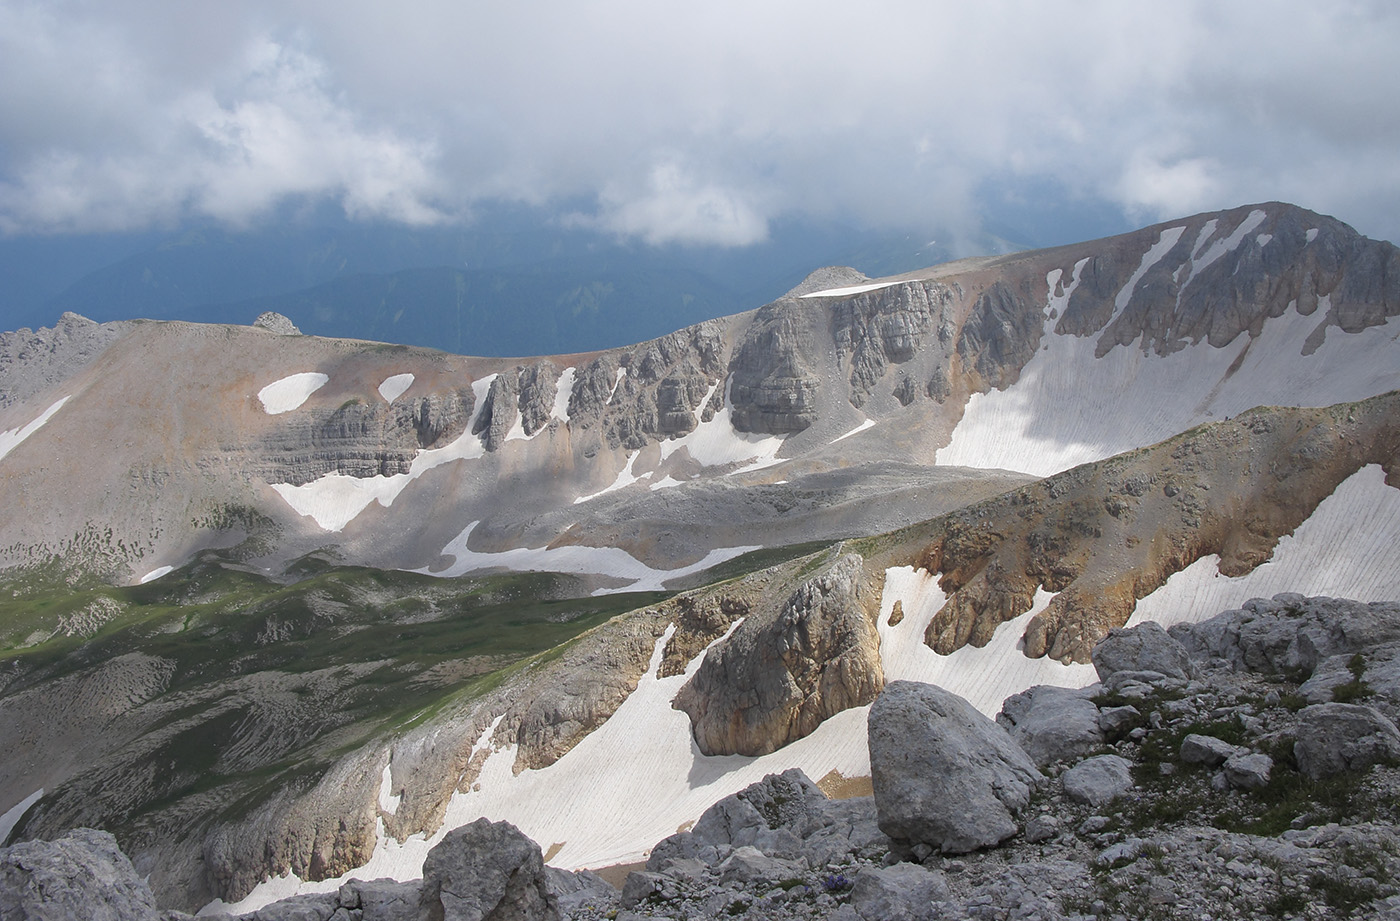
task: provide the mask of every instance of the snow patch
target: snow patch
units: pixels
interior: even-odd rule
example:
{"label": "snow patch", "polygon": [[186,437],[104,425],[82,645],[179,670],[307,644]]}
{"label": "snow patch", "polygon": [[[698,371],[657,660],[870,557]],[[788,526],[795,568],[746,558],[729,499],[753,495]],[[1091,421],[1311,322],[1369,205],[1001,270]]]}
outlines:
{"label": "snow patch", "polygon": [[[749,461],[745,470],[777,463],[776,455],[786,440],[780,436],[739,432],[732,424],[732,406],[729,381],[725,385],[725,397],[723,407],[707,422],[698,422],[695,428],[684,436],[659,443],[660,455],[662,462],[682,448],[686,449],[692,459],[704,466],[709,467]],[[717,387],[718,383],[711,387],[697,414],[697,419]]]}
{"label": "snow patch", "polygon": [[16,825],[24,815],[44,794],[44,789],[40,788],[12,807],[0,816],[0,846],[3,846]]}
{"label": "snow patch", "polygon": [[634,466],[637,459],[640,454],[640,450],[631,453],[628,457],[626,464],[613,483],[598,492],[575,498],[573,504],[580,504],[591,500],[605,494],[620,490],[637,482],[642,478],[634,473]]}
{"label": "snow patch", "polygon": [[415,379],[414,373],[403,373],[388,377],[378,386],[378,392],[385,401],[391,404],[411,386]]}
{"label": "snow patch", "polygon": [[609,395],[608,403],[611,403],[616,394],[617,390],[623,379],[627,376],[627,372],[626,368],[620,368],[616,370],[615,380]]}
{"label": "snow patch", "polygon": [[60,410],[70,397],[65,396],[51,405],[38,417],[24,426],[9,430],[0,432],[0,459],[2,459],[11,451],[45,424]]}
{"label": "snow patch", "polygon": [[395,815],[401,801],[401,794],[393,794],[391,765],[386,762],[381,777],[381,782],[378,797],[379,808],[384,812],[390,815]]}
{"label": "snow patch", "polygon": [[835,438],[830,444],[834,444],[853,436],[872,427],[876,424],[875,420],[867,419],[851,430]]}
{"label": "snow patch", "polygon": [[576,378],[576,367],[570,366],[561,373],[557,381],[556,392],[551,412],[551,418],[567,424],[570,419],[568,408]]}
{"label": "snow patch", "polygon": [[[938,685],[962,696],[987,716],[996,716],[1005,698],[1039,684],[1081,688],[1097,679],[1092,665],[1064,665],[1050,658],[1031,659],[1024,656],[1022,637],[1028,622],[1054,599],[1054,594],[1038,589],[1030,610],[997,627],[990,642],[982,649],[966,646],[944,657],[925,645],[924,636],[929,623],[947,601],[936,576],[925,570],[904,566],[887,569],[877,627],[881,642],[881,658],[887,681],[910,680]],[[891,628],[889,621],[895,602],[900,601],[905,615],[900,623]]]}
{"label": "snow patch", "polygon": [[798,296],[802,299],[821,297],[843,297],[867,292],[905,283],[905,282],[897,280],[893,281],[875,282],[857,285],[826,289]]}
{"label": "snow patch", "polygon": [[1335,329],[1312,355],[1302,355],[1303,346],[1326,311],[1325,307],[1306,318],[1293,307],[1266,322],[1258,339],[1243,333],[1223,349],[1200,343],[1163,356],[1121,346],[1096,359],[1094,338],[1046,333],[1044,347],[1023,368],[1018,382],[1006,390],[972,395],[948,446],[936,454],[937,464],[1007,469],[1043,476],[1157,442],[1201,423],[1222,420],[1259,405],[1277,405],[1285,394],[1293,405],[1320,407],[1367,398],[1400,388],[1400,318],[1353,334]]}
{"label": "snow patch", "polygon": [[454,562],[444,570],[434,571],[424,568],[413,571],[439,577],[456,577],[472,571],[498,568],[521,572],[552,572],[606,576],[630,582],[622,587],[595,591],[595,595],[632,591],[662,591],[667,581],[700,572],[761,547],[745,546],[713,549],[696,563],[672,570],[656,570],[619,548],[570,545],[554,547],[518,548],[497,552],[473,551],[467,547],[470,536],[480,522],[472,521],[456,538],[443,548],[442,555],[453,557]]}
{"label": "snow patch", "polygon": [[[1246,236],[1260,225],[1267,216],[1264,211],[1256,209],[1250,212],[1228,237],[1215,242],[1199,257],[1194,251],[1191,258],[1191,267],[1187,280],[1179,287],[1183,289],[1201,272],[1227,253],[1235,250]],[[1215,220],[1208,221],[1206,227],[1213,227]],[[1198,238],[1197,249],[1203,241]],[[1201,234],[1205,235],[1205,227]]]}
{"label": "snow patch", "polygon": [[1305,238],[1306,243],[1312,243],[1318,235],[1319,231],[1317,228],[1311,228],[1306,231]]}
{"label": "snow patch", "polygon": [[1218,555],[1206,556],[1170,577],[1161,587],[1138,602],[1129,625],[1152,619],[1164,624],[1199,621],[1242,605],[1247,599],[1285,592],[1371,600],[1388,600],[1400,597],[1400,490],[1386,485],[1384,470],[1378,465],[1368,465],[1342,482],[1292,534],[1281,538],[1271,560],[1240,577],[1228,577],[1218,574]]}
{"label": "snow patch", "polygon": [[319,527],[328,532],[339,532],[372,502],[377,501],[387,509],[409,484],[429,470],[453,461],[481,458],[485,453],[484,442],[471,432],[482,408],[486,394],[496,374],[472,382],[475,404],[473,414],[459,437],[443,448],[420,450],[415,456],[407,473],[388,476],[380,474],[363,479],[334,471],[304,485],[272,484],[272,488],[299,514],[313,519]]}
{"label": "snow patch", "polygon": [[654,491],[667,488],[672,488],[678,486],[683,485],[682,481],[676,480],[668,474],[662,477],[661,479],[649,484],[649,490]]}
{"label": "snow patch", "polygon": [[1259,234],[1256,238],[1256,242],[1259,247],[1262,248],[1268,245],[1273,238],[1273,234]]}
{"label": "snow patch", "polygon": [[173,571],[175,567],[171,565],[165,565],[156,568],[147,573],[140,578],[138,584],[145,584],[156,580]]}
{"label": "snow patch", "polygon": [[1146,273],[1164,257],[1176,244],[1185,229],[1185,226],[1165,229],[1160,234],[1158,239],[1142,257],[1138,268],[1116,296],[1114,312],[1105,328],[1115,321],[1129,302],[1136,287]]}
{"label": "snow patch", "polygon": [[257,395],[267,414],[281,414],[297,409],[315,392],[327,383],[329,379],[327,375],[319,372],[302,372],[282,378],[262,388]]}

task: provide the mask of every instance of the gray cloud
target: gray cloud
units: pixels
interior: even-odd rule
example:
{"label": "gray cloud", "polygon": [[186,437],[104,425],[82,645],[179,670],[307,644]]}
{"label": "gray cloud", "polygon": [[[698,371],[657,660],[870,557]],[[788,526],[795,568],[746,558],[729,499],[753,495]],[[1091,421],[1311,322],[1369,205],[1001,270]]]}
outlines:
{"label": "gray cloud", "polygon": [[1183,3],[1167,8],[1109,2],[1048,4],[888,2],[855,7],[827,2],[660,4],[647,0],[552,1],[495,8],[432,0],[395,8],[369,2],[113,3],[0,1],[0,228],[12,233],[131,228],[201,216],[249,225],[289,199],[331,199],[354,218],[429,223],[468,217],[475,202],[497,199],[574,204],[564,219],[654,243],[674,241],[740,245],[764,238],[770,220],[787,213],[836,216],[889,227],[975,226],[985,189],[1035,184],[1113,205],[1137,221],[1279,197],[1334,214],[1373,235],[1400,239],[1400,62],[1400,13],[1385,3]]}

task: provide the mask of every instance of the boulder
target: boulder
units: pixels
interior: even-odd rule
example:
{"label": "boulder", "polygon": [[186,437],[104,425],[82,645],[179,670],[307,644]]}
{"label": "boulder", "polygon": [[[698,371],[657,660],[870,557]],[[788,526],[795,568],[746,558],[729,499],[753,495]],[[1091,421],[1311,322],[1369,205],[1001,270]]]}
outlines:
{"label": "boulder", "polygon": [[925,844],[945,853],[960,853],[998,844],[1017,833],[1016,815],[1027,804],[1032,788],[1043,779],[1034,763],[1000,726],[977,711],[965,699],[932,685],[901,681],[890,684],[872,706],[867,723],[874,795],[880,830],[892,838],[912,845]]}
{"label": "boulder", "polygon": [[[605,912],[617,903],[619,895],[618,890],[596,873],[586,870],[572,872],[545,865],[546,884],[551,894],[557,899],[561,916],[571,917],[581,909],[591,906]],[[363,921],[369,921],[368,916]]]}
{"label": "boulder", "polygon": [[1247,750],[1212,736],[1192,733],[1183,738],[1179,751],[1179,756],[1182,761],[1189,764],[1198,764],[1213,768],[1222,765],[1231,757],[1247,754]]}
{"label": "boulder", "polygon": [[1182,642],[1194,660],[1223,662],[1238,670],[1309,677],[1325,658],[1375,649],[1383,644],[1400,641],[1400,604],[1392,602],[1367,603],[1322,597],[1305,598],[1295,594],[1279,594],[1270,599],[1250,599],[1240,609],[1224,612],[1201,623],[1174,625],[1170,634]]}
{"label": "boulder", "polygon": [[387,878],[368,881],[353,879],[339,887],[338,900],[340,907],[349,910],[360,909],[362,921],[418,921],[423,917],[419,904],[420,886],[418,882],[401,882]]}
{"label": "boulder", "polygon": [[871,921],[912,921],[929,917],[931,902],[947,900],[950,896],[950,889],[942,873],[929,870],[918,864],[904,862],[881,868],[864,868],[857,874],[851,892],[849,902],[861,918]]}
{"label": "boulder", "polygon": [[1194,670],[1186,648],[1156,622],[1149,621],[1130,628],[1113,628],[1092,650],[1091,657],[1100,681],[1109,687],[1112,676],[1118,672],[1139,673],[1183,680],[1191,679]]}
{"label": "boulder", "polygon": [[1040,768],[1058,762],[1071,762],[1079,759],[1102,746],[1104,738],[1098,709],[1085,690],[1048,686],[1036,686],[1006,699],[996,719],[997,723],[1008,730],[1012,738]]}
{"label": "boulder", "polygon": [[154,921],[160,917],[149,886],[137,874],[111,834],[81,827],[53,841],[32,840],[0,850],[0,918],[9,921]]}
{"label": "boulder", "polygon": [[[1321,661],[1309,679],[1299,687],[1299,691],[1310,703],[1343,702],[1361,702],[1380,711],[1393,721],[1400,720],[1400,643],[1389,643],[1361,653],[1332,655]],[[1340,694],[1354,692],[1349,700],[1340,699]]]}
{"label": "boulder", "polygon": [[1392,721],[1373,708],[1356,704],[1326,703],[1307,706],[1299,712],[1294,753],[1300,772],[1312,779],[1320,779],[1348,771],[1362,771],[1376,764],[1400,760],[1400,732]]}
{"label": "boulder", "polygon": [[557,899],[547,883],[541,851],[537,844],[508,822],[492,822],[483,818],[448,833],[440,844],[430,850],[424,863],[420,903],[431,921],[553,921],[559,918]]}
{"label": "boulder", "polygon": [[1260,753],[1231,755],[1223,764],[1224,775],[1228,783],[1235,788],[1247,790],[1258,790],[1268,785],[1274,762],[1268,755]]}
{"label": "boulder", "polygon": [[800,877],[808,870],[805,863],[768,856],[753,846],[742,846],[734,850],[717,868],[721,882],[730,883],[750,884],[760,881],[775,883]]}
{"label": "boulder", "polygon": [[877,629],[878,597],[863,580],[864,560],[854,553],[843,556],[830,569],[800,586],[771,621],[751,616],[727,639],[709,651],[698,670],[676,696],[674,706],[689,714],[697,746],[706,754],[764,755],[807,735],[833,714],[871,702],[884,684]]}
{"label": "boulder", "polygon": [[1133,787],[1130,762],[1118,755],[1099,755],[1082,761],[1064,773],[1061,778],[1065,792],[1072,800],[1095,807],[1105,804],[1122,795]]}

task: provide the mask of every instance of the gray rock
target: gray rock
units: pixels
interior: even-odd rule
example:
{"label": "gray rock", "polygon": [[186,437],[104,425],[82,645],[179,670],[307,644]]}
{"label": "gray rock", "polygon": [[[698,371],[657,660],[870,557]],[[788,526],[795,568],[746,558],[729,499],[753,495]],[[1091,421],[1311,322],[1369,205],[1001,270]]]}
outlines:
{"label": "gray rock", "polygon": [[717,868],[721,882],[751,884],[758,881],[777,882],[802,876],[807,869],[804,863],[772,857],[751,846],[737,847]]}
{"label": "gray rock", "polygon": [[730,360],[729,373],[733,425],[741,432],[784,434],[803,431],[816,420],[821,377],[808,362],[815,353],[816,333],[811,324],[809,304],[796,300],[782,299],[759,309]]}
{"label": "gray rock", "polygon": [[959,696],[930,685],[901,681],[890,684],[871,707],[868,724],[873,787],[880,829],[892,838],[912,844],[925,843],[945,853],[962,853],[1002,842],[1017,833],[1016,815],[1028,802],[1031,789],[1043,779],[1033,763],[1002,729]]}
{"label": "gray rock", "polygon": [[483,818],[448,833],[443,840],[429,852],[424,864],[420,904],[433,921],[482,921],[488,917],[494,921],[545,921],[559,918],[557,900],[547,884],[541,852],[537,844],[506,822],[492,822]]}
{"label": "gray rock", "polygon": [[1291,594],[1281,594],[1271,600],[1253,599],[1237,610],[1227,611],[1199,624],[1173,626],[1171,633],[1184,644],[1193,659],[1221,661],[1238,670],[1309,677],[1325,658],[1370,650],[1400,640],[1400,605],[1393,602],[1366,603],[1322,597],[1304,598]]}
{"label": "gray rock", "polygon": [[700,667],[676,696],[674,705],[689,714],[697,746],[706,754],[763,755],[809,734],[833,714],[871,702],[884,684],[877,629],[878,600],[863,583],[863,560],[858,554],[846,554],[831,568],[797,588],[773,621],[750,617],[731,636],[708,653]]}
{"label": "gray rock", "polygon": [[1325,703],[1306,707],[1299,712],[1294,753],[1300,772],[1315,780],[1348,771],[1362,771],[1378,763],[1389,763],[1400,759],[1400,732],[1392,721],[1373,708],[1354,704]]}
{"label": "gray rock", "polygon": [[1031,843],[1039,843],[1052,839],[1059,833],[1060,827],[1059,819],[1050,815],[1037,815],[1027,821],[1024,834],[1027,841]]}
{"label": "gray rock", "polygon": [[[1361,702],[1382,712],[1393,721],[1400,720],[1400,643],[1387,643],[1364,652],[1329,656],[1319,664],[1310,678],[1299,687],[1299,692],[1311,703],[1333,702],[1343,689],[1360,691],[1361,696],[1340,702]],[[1360,683],[1354,671],[1354,662],[1360,669]]]}
{"label": "gray rock", "polygon": [[1179,750],[1179,757],[1184,763],[1204,765],[1208,767],[1218,767],[1231,757],[1247,754],[1247,750],[1212,736],[1192,733],[1186,736],[1183,740]]}
{"label": "gray rock", "polygon": [[1142,720],[1142,714],[1137,708],[1131,705],[1114,707],[1107,707],[1100,710],[1098,718],[1101,731],[1108,736],[1116,736],[1125,732],[1140,724]]}
{"label": "gray rock", "polygon": [[1235,754],[1223,763],[1224,774],[1230,785],[1239,789],[1252,790],[1263,789],[1269,782],[1274,762],[1272,758],[1263,753]]}
{"label": "gray rock", "polygon": [[864,868],[857,874],[851,891],[849,903],[865,921],[912,921],[928,917],[931,902],[947,900],[950,896],[950,889],[943,874],[913,863],[898,863],[891,866],[878,868]]}
{"label": "gray rock", "polygon": [[77,829],[53,841],[31,840],[0,850],[0,918],[9,921],[153,921],[159,916],[149,886],[139,877],[111,834],[90,829]]}
{"label": "gray rock", "polygon": [[1012,739],[1042,768],[1053,763],[1075,761],[1102,746],[1104,740],[1099,711],[1083,690],[1049,686],[1036,686],[1006,699],[995,721],[1009,731]]}
{"label": "gray rock", "polygon": [[422,916],[419,900],[420,896],[420,884],[416,882],[401,882],[391,879],[379,879],[368,881],[352,879],[341,886],[338,895],[339,905],[345,909],[360,909],[362,921],[418,921]]}
{"label": "gray rock", "polygon": [[1117,672],[1131,672],[1155,674],[1167,678],[1188,680],[1195,674],[1186,648],[1171,636],[1156,622],[1149,621],[1130,628],[1113,628],[1093,649],[1091,657],[1100,680],[1108,687],[1110,678]]}
{"label": "gray rock", "polygon": [[256,328],[264,329],[277,335],[300,335],[301,331],[289,318],[282,314],[271,311],[267,311],[260,314],[252,324]]}
{"label": "gray rock", "polygon": [[[331,921],[339,908],[337,893],[313,893],[289,898],[268,904],[251,914],[251,921]],[[416,914],[409,917],[421,917]]]}
{"label": "gray rock", "polygon": [[631,909],[649,899],[665,899],[674,898],[678,893],[675,881],[666,875],[648,871],[632,871],[626,878],[621,894],[619,904],[622,909]]}
{"label": "gray rock", "polygon": [[1065,792],[1072,800],[1097,807],[1111,801],[1133,788],[1130,763],[1118,755],[1099,755],[1085,760],[1064,773],[1061,778]]}

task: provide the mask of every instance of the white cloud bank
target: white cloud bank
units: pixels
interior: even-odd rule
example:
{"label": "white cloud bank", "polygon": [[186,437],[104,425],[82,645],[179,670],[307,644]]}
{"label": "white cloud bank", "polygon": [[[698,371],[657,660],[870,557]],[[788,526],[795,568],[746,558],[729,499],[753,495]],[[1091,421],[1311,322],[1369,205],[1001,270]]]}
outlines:
{"label": "white cloud bank", "polygon": [[1400,7],[1372,0],[1176,5],[1171,9],[1112,2],[1022,4],[891,1],[855,8],[830,2],[678,5],[629,0],[479,8],[432,0],[404,8],[372,3],[249,2],[216,9],[141,1],[118,4],[0,0],[0,230],[17,233],[129,228],[206,217],[244,225],[289,202],[335,201],[350,217],[421,224],[461,218],[477,200],[592,203],[576,221],[647,242],[740,245],[766,238],[771,220],[787,215],[837,216],[893,227],[972,220],[995,190],[1030,184],[1147,219],[1281,198],[1337,215],[1373,236],[1400,238],[1400,55]]}

